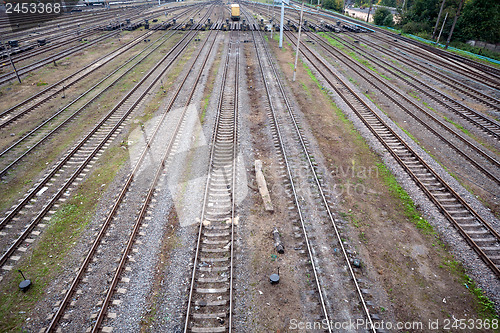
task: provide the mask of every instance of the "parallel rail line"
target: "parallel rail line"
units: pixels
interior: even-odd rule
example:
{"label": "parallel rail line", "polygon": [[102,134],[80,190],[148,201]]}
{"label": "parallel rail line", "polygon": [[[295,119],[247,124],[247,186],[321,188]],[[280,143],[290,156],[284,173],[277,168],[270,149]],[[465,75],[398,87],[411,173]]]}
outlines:
{"label": "parallel rail line", "polygon": [[[107,75],[78,97],[28,133],[6,149],[0,153],[1,161],[3,165],[7,164],[0,172],[0,177],[6,175],[9,170],[17,164],[25,157],[36,149],[42,144],[68,124],[73,121],[89,106],[96,101],[108,90],[119,82],[137,66],[172,37],[173,33],[169,33],[168,37],[166,33],[139,53],[129,59],[117,68]],[[127,69],[104,87],[96,94],[77,109],[72,111],[70,107],[100,86],[100,85],[134,60],[141,57]],[[30,142],[28,138],[34,138],[37,142]],[[157,46],[153,44],[160,41]],[[39,135],[42,138],[36,139]]]}
{"label": "parallel rail line", "polygon": [[411,60],[411,58],[400,56],[396,53],[392,53],[363,37],[364,36],[356,35],[356,39],[384,54],[393,58],[395,57],[400,62],[417,71],[421,72],[435,80],[449,87],[463,95],[475,100],[485,105],[494,110],[500,110],[500,101],[492,96],[483,93],[471,87],[448,75],[444,75],[436,70],[426,66],[422,66],[418,63]]}
{"label": "parallel rail line", "polygon": [[[307,165],[314,179],[314,183],[320,194],[320,200],[330,222],[342,253],[344,261],[353,284],[355,292],[359,299],[361,311],[365,317],[369,331],[375,332],[374,326],[371,315],[362,293],[342,239],[333,213],[330,207],[324,187],[323,182],[321,181],[316,169],[316,164],[312,159],[305,139],[292,107],[275,66],[271,60],[270,52],[267,45],[262,41],[264,45],[265,54],[269,62],[270,68],[277,82],[281,97],[284,101],[286,106],[286,111],[289,117],[307,161]],[[263,65],[260,54],[258,57],[260,70],[263,80],[264,80],[271,112],[271,116],[280,146],[288,176],[291,185],[294,201],[298,211],[301,225],[308,251],[308,255],[312,266],[317,287],[319,294],[321,307],[328,325],[328,331],[333,333],[333,327],[331,327],[325,298],[331,297],[331,295],[326,295],[322,290],[319,278],[319,272],[314,262],[313,247],[308,237],[308,232],[305,223],[305,218],[302,212],[299,197],[294,180],[294,176],[284,147],[276,110],[272,102],[275,97],[270,95],[269,86],[264,74]],[[257,54],[261,53],[255,44]]]}
{"label": "parallel rail line", "polygon": [[[98,37],[88,43],[82,45],[78,45],[49,56],[45,58],[28,65],[22,67],[17,70],[19,76],[22,76],[32,71],[42,67],[54,61],[56,61],[69,55],[85,49],[111,37],[119,33],[121,30],[115,30]],[[16,78],[15,72],[10,72],[0,76],[0,85],[12,80]],[[139,13],[134,16],[129,17],[134,20],[141,20],[145,17],[140,18],[139,11],[133,11]],[[153,13],[147,15],[147,18],[149,18],[156,15]]]}
{"label": "parallel rail line", "polygon": [[316,55],[307,44],[302,44],[301,54],[305,57],[359,118],[415,182],[416,184],[438,208],[497,277],[500,277],[500,234],[487,222],[455,191],[449,186],[445,180],[434,171],[432,167],[423,160],[417,153],[374,112],[342,78],[338,77],[328,64]]}
{"label": "parallel rail line", "polygon": [[[148,31],[119,48],[98,59],[81,69],[71,74],[65,78],[57,82],[19,103],[0,113],[1,122],[0,124],[0,128],[4,127],[8,125],[47,101],[52,98],[63,90],[73,85],[116,57],[139,43],[145,38],[149,36],[154,32]],[[24,105],[24,109],[16,111]],[[182,13],[183,14],[192,9],[189,9]],[[17,112],[16,114],[12,115],[13,112]]]}
{"label": "parallel rail line", "polygon": [[[18,75],[22,76],[32,71],[42,67],[50,63],[61,59],[67,56],[90,47],[119,33],[119,31],[112,31],[101,36],[88,43],[66,50],[60,52],[55,55],[46,58],[31,64],[22,67],[17,70]],[[15,72],[10,72],[0,76],[0,85],[10,81],[16,78]]]}
{"label": "parallel rail line", "polygon": [[[205,41],[192,65],[169,102],[165,110],[160,119],[157,123],[132,171],[115,201],[88,253],[82,263],[71,285],[67,291],[64,298],[53,317],[49,326],[46,332],[52,332],[57,328],[77,289],[90,263],[95,256],[109,227],[119,210],[121,205],[144,161],[151,147],[159,132],[160,127],[164,121],[167,114],[171,110],[181,94],[190,73],[193,69],[203,51],[211,36],[209,36]],[[141,226],[143,222],[161,176],[167,166],[169,158],[175,144],[175,140],[181,127],[190,102],[196,89],[196,84],[191,86],[191,91],[168,144],[165,149],[146,196],[142,203],[126,245],[108,288],[104,299],[91,331],[96,333],[103,328],[102,325],[114,294],[132,249],[134,242],[138,235]],[[199,80],[216,40],[216,35],[212,41],[206,56],[195,80],[197,83]],[[190,32],[191,35],[190,40],[195,36],[196,32]]]}
{"label": "parallel rail line", "polygon": [[[407,37],[401,36],[378,27],[374,25],[370,25],[343,15],[329,11],[320,9],[319,12],[327,15],[320,18],[325,19],[339,18],[345,21],[351,22],[353,24],[363,28],[367,28],[377,32],[386,38],[394,40],[394,38],[401,40],[425,50],[431,53],[436,57],[440,57],[446,60],[454,60],[458,59],[461,63],[460,63],[450,70],[457,72],[462,72],[463,62],[470,66],[484,73],[485,74],[474,73],[489,81],[498,89],[500,77],[500,70],[482,63],[471,60],[441,49],[435,48]],[[479,79],[473,77],[472,79],[476,81],[484,84],[485,80]],[[429,61],[435,62],[435,59],[427,57]],[[492,79],[492,74],[496,78]],[[301,3],[294,2],[299,5]],[[440,65],[443,61],[439,61]],[[471,73],[470,69],[467,73]]]}
{"label": "parallel rail line", "polygon": [[[365,57],[371,61],[379,65],[390,73],[410,86],[428,97],[465,120],[473,124],[489,135],[494,137],[498,140],[500,140],[500,124],[486,116],[456,101],[420,80],[419,79],[418,84],[412,82],[405,77],[411,77],[401,69],[398,69],[387,61],[380,58],[377,59],[366,52],[363,52],[362,48],[357,46],[353,43],[341,39],[329,33],[329,36],[340,42],[353,51]],[[500,110],[500,107],[495,108]]]}
{"label": "parallel rail line", "polygon": [[[464,151],[445,137],[439,132],[419,117],[389,93],[390,92],[404,100],[405,103],[411,105],[432,120],[442,128],[450,133],[457,138],[470,149],[482,157],[489,162],[496,168],[500,168],[500,163],[494,158],[459,133],[452,129],[431,113],[421,107],[404,95],[400,93],[392,86],[388,84],[370,71],[357,63],[353,62],[349,63],[343,59],[348,57],[340,53],[336,53],[342,55],[338,58],[331,46],[321,39],[314,36],[314,39],[328,52],[334,56],[345,65],[362,77],[368,76],[373,80],[366,80],[371,85],[390,100],[408,115],[415,119],[419,123],[453,149],[465,159],[485,175],[500,185],[500,179],[481,163],[472,158]],[[386,87],[383,89],[380,87]]]}
{"label": "parallel rail line", "polygon": [[147,32],[118,49],[111,52],[79,70],[73,73],[61,80],[53,84],[49,87],[37,93],[16,105],[9,108],[0,113],[1,120],[0,124],[0,128],[4,128],[49,100],[59,94],[63,89],[67,89],[111,61],[124,52],[141,43],[142,40],[153,32]]}
{"label": "parallel rail line", "polygon": [[[103,148],[109,145],[110,139],[115,137],[119,130],[155,84],[194,38],[194,33],[185,35],[132,89],[129,93],[120,100],[105,117],[58,162],[16,205],[11,208],[0,223],[1,228],[11,221],[31,202],[37,202],[35,196],[41,191],[46,190],[48,195],[53,194],[38,212],[34,211],[26,212],[25,218],[35,214],[21,233],[13,242],[0,258],[0,265],[5,269],[11,269],[4,265],[38,224],[49,212],[51,208],[63,195],[79,176],[89,165]],[[51,181],[56,177],[61,177],[66,174],[63,184],[49,191]]]}
{"label": "parallel rail line", "polygon": [[238,110],[240,41],[238,32],[230,32],[230,40],[224,67],[215,123],[211,145],[209,168],[206,184],[195,253],[184,328],[184,332],[232,332],[233,282],[234,236],[234,223],[236,215],[235,199],[238,140],[237,127]]}

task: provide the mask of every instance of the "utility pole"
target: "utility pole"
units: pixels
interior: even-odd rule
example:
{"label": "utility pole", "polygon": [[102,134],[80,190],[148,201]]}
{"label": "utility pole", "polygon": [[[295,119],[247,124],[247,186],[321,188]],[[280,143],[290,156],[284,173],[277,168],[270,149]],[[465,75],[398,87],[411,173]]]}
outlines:
{"label": "utility pole", "polygon": [[461,9],[465,0],[461,0],[459,6],[458,10],[455,17],[451,28],[450,33],[447,40],[445,47],[445,49],[447,49],[453,33],[455,26],[459,16],[460,16]]}
{"label": "utility pole", "polygon": [[301,29],[303,16],[303,12],[304,2],[302,2],[300,15],[299,26],[298,36],[297,43],[296,54],[294,67],[293,78],[293,82],[295,82],[296,78],[296,72],[298,59],[299,53],[299,49],[301,33]]}
{"label": "utility pole", "polygon": [[366,21],[368,23],[369,21],[370,13],[372,9],[373,1],[374,0],[371,0],[370,3],[370,5]]}
{"label": "utility pole", "polygon": [[443,0],[441,5],[437,20],[435,26],[432,36],[432,38],[433,40],[437,31],[438,26],[440,19],[445,3],[446,0]]}
{"label": "utility pole", "polygon": [[[20,84],[22,83],[16,68],[13,61],[11,57],[11,48],[9,44],[9,50],[8,54],[10,62],[12,66],[18,80]],[[3,44],[5,45],[5,49],[7,49],[7,43],[4,42]]]}
{"label": "utility pole", "polygon": [[273,38],[273,34],[274,26],[273,24],[275,15],[274,8],[275,0],[270,0],[273,2],[272,9],[272,16],[270,21],[271,25],[271,39]]}
{"label": "utility pole", "polygon": [[439,42],[444,26],[448,15],[448,11],[446,14],[441,28],[436,42],[436,45],[440,43]]}
{"label": "utility pole", "polygon": [[284,19],[284,8],[285,0],[281,0],[281,20],[280,27],[279,44],[279,48],[282,48],[283,41],[283,37]]}

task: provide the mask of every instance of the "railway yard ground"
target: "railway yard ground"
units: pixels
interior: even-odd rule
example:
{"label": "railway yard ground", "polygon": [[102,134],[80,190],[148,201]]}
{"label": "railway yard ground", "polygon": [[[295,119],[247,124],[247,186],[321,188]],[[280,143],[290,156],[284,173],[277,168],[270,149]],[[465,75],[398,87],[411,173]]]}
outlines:
{"label": "railway yard ground", "polygon": [[[0,16],[0,33],[13,43],[0,49],[0,325],[1,332],[291,332],[496,332],[500,330],[500,66],[462,57],[333,13],[305,12],[296,71],[299,8],[286,10],[283,46],[279,48],[279,31],[268,31],[270,18],[280,11],[259,2],[240,2],[240,20],[231,20],[230,5],[217,1],[188,1],[90,10],[64,15],[25,31],[11,32],[5,18]],[[32,283],[25,291],[18,286],[25,278]]]}

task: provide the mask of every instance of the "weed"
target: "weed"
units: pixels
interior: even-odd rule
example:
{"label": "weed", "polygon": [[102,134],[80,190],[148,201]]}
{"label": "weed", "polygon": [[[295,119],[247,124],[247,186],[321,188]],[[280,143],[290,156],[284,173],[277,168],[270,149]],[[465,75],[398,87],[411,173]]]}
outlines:
{"label": "weed", "polygon": [[33,285],[27,293],[20,292],[17,286],[19,279],[15,269],[5,277],[1,290],[2,300],[0,307],[0,315],[2,319],[0,323],[0,331],[19,331],[29,313],[20,310],[32,309],[34,304],[45,295],[45,289],[58,274],[61,269],[60,264],[74,246],[76,240],[93,216],[98,203],[107,186],[101,184],[109,184],[122,164],[128,156],[127,152],[117,147],[108,150],[101,160],[106,161],[106,167],[99,173],[93,172],[87,180],[81,184],[76,194],[53,215],[48,226],[41,236],[30,257],[22,260],[16,268],[22,270],[28,276],[33,277]]}
{"label": "weed", "polygon": [[390,192],[401,201],[406,216],[422,231],[426,234],[430,234],[434,235],[435,231],[428,221],[423,218],[417,210],[412,200],[406,191],[399,184],[394,176],[387,168],[383,163],[376,163],[379,170],[379,173],[386,184]]}

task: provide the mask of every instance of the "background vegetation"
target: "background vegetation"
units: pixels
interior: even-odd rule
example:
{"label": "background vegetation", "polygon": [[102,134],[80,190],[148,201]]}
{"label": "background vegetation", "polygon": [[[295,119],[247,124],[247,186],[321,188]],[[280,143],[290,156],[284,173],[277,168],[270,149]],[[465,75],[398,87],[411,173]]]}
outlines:
{"label": "background vegetation", "polygon": [[[368,8],[371,1],[376,5],[396,8],[401,19],[394,25],[391,12],[387,9],[379,7],[373,10],[375,24],[389,27],[393,26],[405,33],[413,34],[426,39],[432,39],[442,1],[442,0],[323,0],[322,7],[339,12],[343,11],[344,5],[363,8]],[[454,31],[450,45],[476,53],[499,59],[500,55],[487,49],[481,49],[464,43],[470,40],[474,40],[494,44],[500,43],[500,0],[465,0]],[[443,9],[434,39],[436,39],[445,17],[447,15],[440,41],[444,43],[447,39],[461,0],[445,0]]]}

